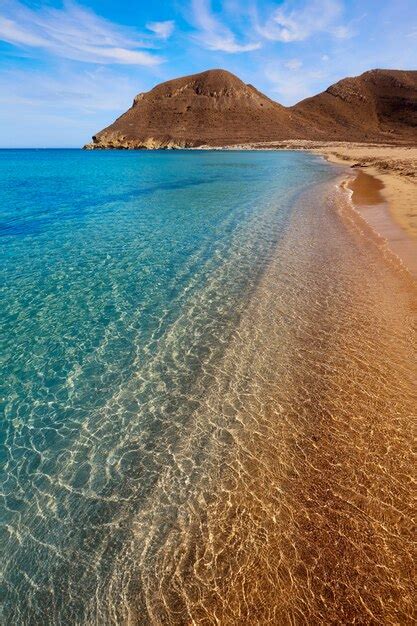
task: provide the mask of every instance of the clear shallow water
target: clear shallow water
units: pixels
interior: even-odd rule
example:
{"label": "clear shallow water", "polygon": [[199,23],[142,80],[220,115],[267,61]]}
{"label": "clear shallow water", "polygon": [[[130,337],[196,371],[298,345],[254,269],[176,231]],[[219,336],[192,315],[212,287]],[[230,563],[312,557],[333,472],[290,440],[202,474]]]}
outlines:
{"label": "clear shallow water", "polygon": [[179,441],[210,377],[210,368],[221,356],[289,218],[295,194],[312,183],[330,178],[329,168],[318,159],[298,153],[89,153],[78,151],[27,151],[0,151],[0,194],[2,249],[3,370],[4,402],[2,485],[2,538],[6,601],[5,610],[9,623],[84,619],[96,589],[112,571],[115,559],[131,532],[131,520],[149,496]]}
{"label": "clear shallow water", "polygon": [[415,288],[389,263],[350,212],[346,196],[334,185],[338,171],[319,159],[302,153],[84,153],[76,151],[0,152],[2,226],[5,385],[4,460],[2,478],[2,550],[4,622],[8,624],[368,624],[413,623],[413,418],[416,409]]}

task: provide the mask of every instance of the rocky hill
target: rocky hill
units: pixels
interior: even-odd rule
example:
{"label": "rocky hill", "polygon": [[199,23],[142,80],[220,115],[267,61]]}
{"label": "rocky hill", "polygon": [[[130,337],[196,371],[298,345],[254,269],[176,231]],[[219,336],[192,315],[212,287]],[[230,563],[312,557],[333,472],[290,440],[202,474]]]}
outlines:
{"label": "rocky hill", "polygon": [[316,138],[327,140],[404,142],[417,144],[417,71],[381,70],[371,70],[357,77],[343,79],[330,87],[322,93],[304,100],[291,108],[293,112],[299,115],[311,125],[317,134]]}
{"label": "rocky hill", "polygon": [[280,141],[290,139],[381,141],[417,143],[417,71],[372,70],[358,77],[341,80],[322,93],[307,99],[292,107],[285,107],[273,101],[229,72],[222,70],[210,70],[205,72],[164,82],[148,92],[137,95],[131,108],[108,127],[96,134],[86,148],[91,149],[116,148],[120,149],[193,147],[202,146],[229,146],[247,143]]}

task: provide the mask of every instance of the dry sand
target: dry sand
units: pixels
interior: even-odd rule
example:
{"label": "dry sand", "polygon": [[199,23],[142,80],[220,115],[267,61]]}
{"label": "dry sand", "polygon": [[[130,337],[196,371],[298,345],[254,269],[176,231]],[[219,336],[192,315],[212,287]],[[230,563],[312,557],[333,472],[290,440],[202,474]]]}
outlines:
{"label": "dry sand", "polygon": [[356,167],[365,168],[367,173],[377,177],[383,184],[381,192],[388,202],[389,208],[393,218],[412,238],[417,239],[417,147],[402,147],[340,143],[335,144],[324,144],[320,147],[313,148],[314,151],[324,155],[331,161],[350,164]]}
{"label": "dry sand", "polygon": [[342,143],[342,144],[321,146],[312,150],[334,162],[350,164],[357,172],[356,176],[346,183],[352,191],[352,200],[358,212],[387,243],[391,250],[407,268],[413,276],[417,278],[417,148]]}

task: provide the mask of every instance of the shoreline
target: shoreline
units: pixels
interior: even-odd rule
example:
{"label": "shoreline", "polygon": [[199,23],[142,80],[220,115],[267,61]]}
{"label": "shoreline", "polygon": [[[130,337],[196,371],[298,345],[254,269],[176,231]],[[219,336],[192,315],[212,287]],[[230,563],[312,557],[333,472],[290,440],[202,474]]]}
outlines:
{"label": "shoreline", "polygon": [[252,143],[214,148],[203,146],[199,149],[246,150],[303,150],[321,156],[329,162],[350,167],[351,171],[341,185],[351,192],[352,208],[367,224],[379,240],[383,241],[390,252],[398,259],[400,264],[413,278],[417,279],[417,147],[406,145],[367,143],[330,142],[298,140],[290,140],[279,142]]}
{"label": "shoreline", "polygon": [[390,252],[397,257],[400,263],[410,274],[413,278],[417,280],[417,182],[416,178],[417,171],[413,156],[417,156],[417,149],[408,149],[411,157],[408,161],[404,158],[409,155],[404,152],[404,148],[376,148],[361,146],[351,147],[346,145],[342,148],[314,148],[313,152],[321,155],[330,162],[350,166],[352,171],[341,185],[350,192],[352,205],[355,211],[384,243]]}
{"label": "shoreline", "polygon": [[[219,375],[207,388],[204,403],[195,411],[190,437],[176,452],[174,468],[165,472],[153,495],[152,506],[135,521],[135,541],[158,548],[144,550],[138,570],[151,572],[145,580],[142,605],[137,600],[131,611],[135,618],[151,605],[155,622],[170,621],[181,609],[190,621],[199,623],[213,613],[221,623],[232,623],[237,614],[243,623],[295,623],[301,614],[307,623],[363,623],[371,614],[375,623],[408,623],[411,613],[411,500],[410,481],[411,453],[409,419],[411,400],[408,371],[412,353],[410,295],[373,246],[362,245],[361,237],[352,237],[334,210],[335,197],[348,199],[331,180],[301,194],[282,240],[250,299],[219,365]],[[164,524],[166,493],[175,494],[179,484],[185,487],[171,526]],[[166,572],[167,563],[175,563],[175,588]],[[193,481],[186,479],[189,465],[194,469]],[[212,436],[202,439],[208,423]]]}
{"label": "shoreline", "polygon": [[346,144],[331,146],[325,144],[321,147],[314,147],[310,149],[313,153],[320,154],[330,162],[347,165],[356,170],[364,173],[381,181],[380,189],[382,200],[386,202],[391,216],[411,238],[417,240],[417,148],[385,146],[375,146],[363,144]]}
{"label": "shoreline", "polygon": [[414,280],[417,280],[417,265],[416,242],[413,236],[403,228],[393,215],[392,207],[385,194],[385,186],[380,177],[374,174],[370,174],[362,169],[357,169],[355,177],[349,176],[342,181],[341,187],[349,192],[351,208],[358,218],[366,224],[374,238],[391,256],[395,258],[401,268],[408,272]]}
{"label": "shoreline", "polygon": [[[363,236],[373,245],[377,247],[382,259],[410,278],[413,284],[417,286],[417,263],[415,251],[416,247],[415,243],[401,228],[393,219],[389,211],[387,202],[379,191],[381,182],[378,178],[368,175],[369,179],[364,185],[359,172],[357,177],[341,177],[338,186],[345,199],[336,203],[336,209],[348,227],[353,226],[355,230]],[[375,189],[381,198],[381,202],[376,201]],[[363,198],[367,198],[367,203],[364,203]]]}
{"label": "shoreline", "polygon": [[[49,174],[40,189],[39,204],[25,192],[32,168],[18,167],[23,176],[6,214],[13,241],[7,256],[6,322],[11,330],[7,351],[7,447],[10,456],[3,498],[8,521],[5,546],[6,623],[47,621],[51,605],[62,622],[187,623],[262,624],[409,623],[413,615],[412,434],[416,293],[405,272],[398,272],[380,252],[381,244],[354,209],[351,193],[380,205],[380,184],[368,180],[354,192],[340,183],[356,170],[323,162],[323,158],[294,152],[277,154],[180,155],[174,159],[86,159],[78,155],[48,156]],[[36,222],[44,192],[58,189],[47,224],[41,222],[36,243],[15,227],[18,207],[26,222]],[[61,219],[70,195],[81,200]]]}

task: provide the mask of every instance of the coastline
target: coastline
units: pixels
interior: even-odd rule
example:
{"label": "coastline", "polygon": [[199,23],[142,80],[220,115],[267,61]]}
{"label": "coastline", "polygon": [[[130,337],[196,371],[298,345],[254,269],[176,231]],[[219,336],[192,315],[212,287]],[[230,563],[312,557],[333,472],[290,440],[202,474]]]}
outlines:
{"label": "coastline", "polygon": [[401,265],[406,268],[413,278],[417,280],[417,149],[400,147],[354,145],[345,144],[334,147],[314,148],[313,152],[320,154],[330,162],[348,165],[353,169],[352,174],[343,182],[343,186],[351,192],[351,201],[355,210],[360,216],[383,241],[385,245],[399,260]]}
{"label": "coastline", "polygon": [[[61,190],[63,174],[74,197],[78,197],[81,167],[86,170],[95,201],[82,207],[86,220],[62,219],[59,201],[55,221],[46,223],[29,259],[26,239],[17,229],[10,277],[12,346],[10,362],[22,362],[37,386],[11,398],[18,410],[7,434],[13,462],[6,487],[17,475],[22,489],[17,512],[6,509],[19,533],[10,534],[7,545],[7,623],[46,618],[52,602],[63,622],[160,623],[204,623],[214,615],[219,623],[300,623],[409,623],[412,618],[412,433],[415,294],[404,274],[384,259],[350,200],[351,190],[340,186],[351,170],[299,152],[271,154],[183,154],[90,159],[76,152],[60,161],[49,154],[50,174],[43,187]],[[66,366],[58,383],[37,376],[37,371],[60,371],[61,362]],[[380,184],[365,188],[378,207]],[[41,280],[47,270],[66,288],[57,293],[55,280]],[[11,389],[20,392],[14,370],[10,370]],[[76,327],[77,353],[67,337]],[[27,199],[16,184],[16,206]],[[38,470],[35,443],[40,441],[42,457]],[[35,315],[44,301],[51,303],[43,316]],[[66,341],[58,351],[49,350],[62,336]],[[44,521],[33,515],[34,498]],[[43,405],[48,416],[46,424],[38,416]],[[59,429],[63,413],[70,430]],[[28,445],[24,459],[18,454],[22,444]],[[97,344],[89,343],[98,328]],[[43,479],[46,472],[61,480]],[[26,414],[33,430],[25,429]],[[145,176],[137,177],[138,164]]]}
{"label": "coastline", "polygon": [[[353,168],[341,185],[351,191],[352,208],[368,225],[377,237],[383,240],[386,246],[413,278],[417,280],[417,262],[416,258],[417,234],[417,147],[405,145],[366,143],[332,142],[301,140],[287,140],[289,141],[253,143],[215,148],[225,150],[305,150],[321,156],[329,162]],[[203,146],[199,149],[214,149],[208,146]]]}
{"label": "coastline", "polygon": [[[365,223],[374,239],[380,244],[382,249],[404,270],[408,272],[416,281],[417,278],[417,266],[416,241],[412,234],[401,226],[400,222],[393,217],[392,205],[387,199],[385,193],[385,186],[380,177],[358,168],[355,177],[344,178],[340,186],[349,192],[351,208],[357,218]],[[402,202],[404,197],[399,193],[395,198]]]}
{"label": "coastline", "polygon": [[350,144],[345,143],[332,146],[324,143],[322,147],[315,147],[310,150],[316,153],[321,154],[331,162],[349,165],[353,168],[357,168],[378,179],[382,182],[381,193],[385,199],[392,217],[406,232],[412,239],[417,239],[417,148],[401,146],[381,146],[369,144]]}
{"label": "coastline", "polygon": [[[204,400],[193,415],[188,437],[175,452],[175,465],[165,471],[154,490],[150,506],[134,520],[135,555],[144,543],[140,561],[131,558],[135,568],[132,580],[146,570],[142,598],[122,584],[129,576],[117,567],[112,587],[124,593],[122,606],[130,606],[134,621],[150,606],[153,622],[172,622],[181,610],[189,622],[199,623],[213,613],[221,623],[234,623],[238,614],[242,623],[294,623],[301,619],[307,623],[408,623],[412,619],[411,540],[410,425],[413,350],[412,311],[414,296],[392,268],[382,260],[374,246],[363,245],[360,230],[349,231],[339,219],[333,206],[346,196],[332,180],[309,189],[297,198],[295,210],[278,248],[251,297],[218,368],[218,374],[206,388]],[[183,488],[177,510],[161,506],[167,499],[166,494],[178,494],[178,484]],[[172,515],[171,525],[164,523],[168,513]],[[175,567],[175,586],[170,573]],[[167,563],[174,564],[166,575]]]}

